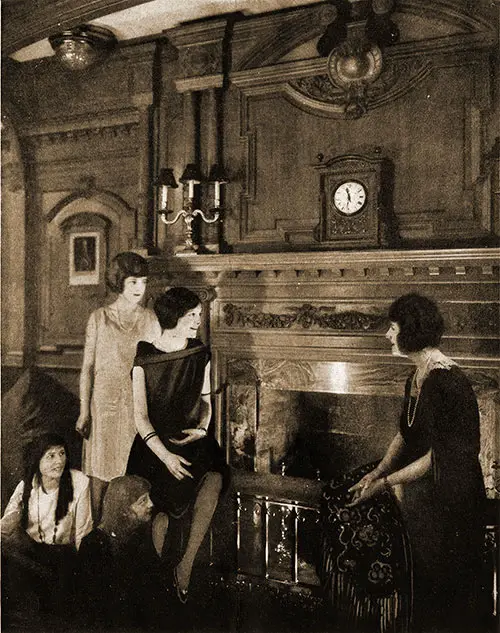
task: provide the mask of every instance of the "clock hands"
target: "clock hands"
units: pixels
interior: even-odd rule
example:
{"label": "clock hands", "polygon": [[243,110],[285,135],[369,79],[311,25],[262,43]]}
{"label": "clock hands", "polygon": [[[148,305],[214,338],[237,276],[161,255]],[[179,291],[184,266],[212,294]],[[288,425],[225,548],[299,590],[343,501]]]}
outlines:
{"label": "clock hands", "polygon": [[366,194],[365,190],[361,184],[356,182],[344,182],[339,185],[335,191],[334,196],[334,203],[339,211],[344,214],[349,216],[358,212],[364,206],[366,199]]}

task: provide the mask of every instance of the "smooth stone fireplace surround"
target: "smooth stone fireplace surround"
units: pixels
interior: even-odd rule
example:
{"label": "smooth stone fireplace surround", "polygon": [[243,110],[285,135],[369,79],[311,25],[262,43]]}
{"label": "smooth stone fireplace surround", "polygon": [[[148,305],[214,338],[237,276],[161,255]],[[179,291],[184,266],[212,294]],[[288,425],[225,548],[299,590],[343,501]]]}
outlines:
{"label": "smooth stone fireplace surround", "polygon": [[234,472],[237,566],[240,573],[307,587],[316,585],[315,563],[317,508],[322,482],[381,456],[397,427],[405,380],[411,365],[404,359],[392,358],[385,336],[387,307],[397,297],[412,290],[434,298],[442,310],[447,325],[442,349],[459,363],[474,384],[481,411],[481,463],[490,500],[498,500],[500,343],[499,310],[499,249],[459,249],[455,250],[342,252],[212,255],[153,260],[151,280],[154,294],[171,285],[185,285],[199,291],[207,306],[204,337],[210,340],[215,386],[216,432]]}

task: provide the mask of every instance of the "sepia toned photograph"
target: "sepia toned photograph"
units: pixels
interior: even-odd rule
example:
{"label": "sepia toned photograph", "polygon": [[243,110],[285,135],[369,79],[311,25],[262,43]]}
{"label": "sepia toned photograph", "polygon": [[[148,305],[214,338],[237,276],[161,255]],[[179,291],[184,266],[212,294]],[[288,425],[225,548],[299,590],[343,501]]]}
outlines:
{"label": "sepia toned photograph", "polygon": [[93,232],[83,232],[70,234],[70,266],[69,281],[70,285],[97,285],[99,282],[99,243],[100,237],[99,233]]}
{"label": "sepia toned photograph", "polygon": [[500,618],[500,0],[3,0],[0,5],[2,25],[1,228],[0,631],[5,633],[499,633]]}

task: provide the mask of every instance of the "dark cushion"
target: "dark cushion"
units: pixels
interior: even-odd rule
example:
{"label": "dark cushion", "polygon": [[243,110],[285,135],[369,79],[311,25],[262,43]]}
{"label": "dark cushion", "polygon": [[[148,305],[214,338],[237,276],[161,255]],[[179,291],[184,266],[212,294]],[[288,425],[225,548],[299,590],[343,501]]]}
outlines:
{"label": "dark cushion", "polygon": [[5,394],[2,399],[2,417],[1,421],[2,453],[1,457],[2,473],[1,501],[3,511],[16,485],[22,478],[22,471],[24,450],[37,435],[47,432],[54,432],[63,436],[68,443],[71,467],[80,468],[82,441],[74,429],[79,413],[79,398],[63,385],[41,369],[33,367],[24,371],[15,383]]}

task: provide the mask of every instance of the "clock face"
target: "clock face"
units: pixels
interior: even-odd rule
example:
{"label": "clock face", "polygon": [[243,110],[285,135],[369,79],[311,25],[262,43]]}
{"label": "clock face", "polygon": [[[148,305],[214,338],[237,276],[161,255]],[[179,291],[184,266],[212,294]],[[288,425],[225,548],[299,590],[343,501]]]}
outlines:
{"label": "clock face", "polygon": [[367,192],[365,186],[357,181],[351,180],[340,183],[334,190],[333,195],[333,202],[337,211],[346,216],[351,216],[359,212],[364,208],[367,198]]}

